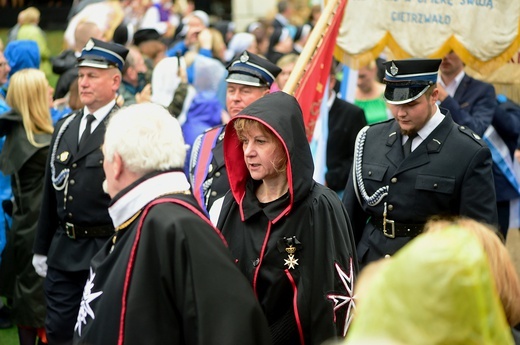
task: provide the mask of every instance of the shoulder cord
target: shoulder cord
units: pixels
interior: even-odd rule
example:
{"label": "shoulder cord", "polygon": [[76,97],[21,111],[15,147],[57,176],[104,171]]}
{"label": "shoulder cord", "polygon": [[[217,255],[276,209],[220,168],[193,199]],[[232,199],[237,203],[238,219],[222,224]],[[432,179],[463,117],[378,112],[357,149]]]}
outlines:
{"label": "shoulder cord", "polygon": [[60,128],[55,140],[52,150],[50,159],[51,177],[52,183],[55,189],[59,191],[63,189],[67,184],[70,169],[67,168],[62,170],[56,178],[56,170],[54,162],[56,158],[56,151],[62,136],[64,132],[67,128],[71,121],[76,117],[77,113],[68,117]]}
{"label": "shoulder cord", "polygon": [[389,186],[387,185],[380,188],[371,196],[367,194],[362,176],[362,159],[367,130],[369,129],[369,126],[365,126],[359,133],[356,139],[356,143],[354,153],[354,166],[353,173],[354,187],[358,200],[361,205],[360,195],[366,203],[370,206],[375,206],[381,202],[382,200],[388,193]]}

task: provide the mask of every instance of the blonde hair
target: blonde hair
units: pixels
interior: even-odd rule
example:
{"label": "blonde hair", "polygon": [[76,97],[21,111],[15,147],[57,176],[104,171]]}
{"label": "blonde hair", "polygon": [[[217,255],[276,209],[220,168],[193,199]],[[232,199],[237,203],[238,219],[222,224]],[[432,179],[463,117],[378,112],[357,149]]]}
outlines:
{"label": "blonde hair", "polygon": [[294,53],[290,53],[283,56],[277,61],[276,65],[281,68],[282,68],[292,63],[296,63],[299,57],[300,56]]}
{"label": "blonde hair", "polygon": [[44,73],[37,69],[30,68],[21,70],[12,75],[6,99],[8,104],[21,115],[23,124],[28,140],[33,146],[40,147],[44,145],[36,142],[34,138],[35,134],[47,133],[51,134],[53,130],[52,120],[50,115],[49,92],[49,85]]}
{"label": "blonde hair", "polygon": [[[276,145],[275,150],[282,149],[282,144],[278,138],[267,127],[261,123],[255,120],[249,119],[240,118],[234,121],[234,128],[240,141],[240,138],[244,136],[244,134],[254,129],[258,129],[266,136],[274,141]],[[288,159],[284,151],[283,156],[277,161],[271,162],[274,168],[277,173],[282,173],[286,171]]]}
{"label": "blonde hair", "polygon": [[461,217],[452,219],[433,219],[425,224],[425,231],[432,232],[440,232],[447,228],[455,226],[472,234],[480,241],[487,255],[494,281],[508,321],[509,325],[514,326],[520,323],[520,279],[507,249],[499,237],[495,229],[490,226],[484,224],[468,218]]}
{"label": "blonde hair", "polygon": [[220,60],[224,60],[224,56],[226,49],[226,45],[224,41],[224,39],[221,33],[221,32],[214,28],[209,28],[212,38],[212,55]]}
{"label": "blonde hair", "polygon": [[20,12],[18,19],[18,21],[20,25],[31,24],[38,24],[40,20],[40,12],[37,8],[33,7],[28,7],[28,8]]}

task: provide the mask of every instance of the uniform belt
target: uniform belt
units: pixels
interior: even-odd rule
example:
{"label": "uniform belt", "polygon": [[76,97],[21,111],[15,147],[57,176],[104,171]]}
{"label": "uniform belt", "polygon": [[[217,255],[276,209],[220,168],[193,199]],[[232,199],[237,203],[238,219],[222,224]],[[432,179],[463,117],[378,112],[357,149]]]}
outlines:
{"label": "uniform belt", "polygon": [[74,239],[82,237],[107,237],[113,235],[114,231],[113,226],[109,225],[92,226],[92,227],[79,226],[65,221],[62,225],[66,233],[69,238]]}
{"label": "uniform belt", "polygon": [[390,238],[401,237],[414,237],[422,233],[425,224],[415,224],[399,223],[389,219],[385,219],[380,217],[371,217],[370,221],[376,228],[382,231],[385,236]]}

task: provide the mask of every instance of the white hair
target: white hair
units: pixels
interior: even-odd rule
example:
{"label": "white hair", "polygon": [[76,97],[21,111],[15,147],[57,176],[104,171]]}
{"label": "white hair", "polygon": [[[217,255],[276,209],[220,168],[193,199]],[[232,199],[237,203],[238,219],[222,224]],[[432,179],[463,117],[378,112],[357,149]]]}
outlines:
{"label": "white hair", "polygon": [[152,103],[143,103],[124,107],[111,116],[107,126],[104,144],[105,159],[112,163],[115,152],[121,157],[125,167],[134,173],[143,175],[153,171],[163,171],[175,168],[183,168],[186,154],[186,148],[180,125],[176,119],[162,106]]}

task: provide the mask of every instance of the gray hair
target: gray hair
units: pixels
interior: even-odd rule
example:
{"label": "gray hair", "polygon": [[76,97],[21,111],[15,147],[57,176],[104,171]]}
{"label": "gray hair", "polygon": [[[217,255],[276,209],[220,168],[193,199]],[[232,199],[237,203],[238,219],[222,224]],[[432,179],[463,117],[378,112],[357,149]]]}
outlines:
{"label": "gray hair", "polygon": [[175,168],[183,168],[186,154],[186,148],[180,125],[176,119],[162,106],[152,103],[141,103],[122,108],[111,116],[106,130],[104,146],[105,159],[112,163],[116,151],[121,158],[126,168],[134,173],[142,175],[154,171],[163,171]]}

